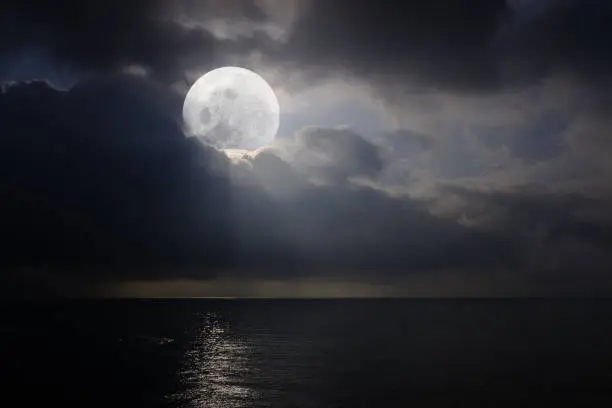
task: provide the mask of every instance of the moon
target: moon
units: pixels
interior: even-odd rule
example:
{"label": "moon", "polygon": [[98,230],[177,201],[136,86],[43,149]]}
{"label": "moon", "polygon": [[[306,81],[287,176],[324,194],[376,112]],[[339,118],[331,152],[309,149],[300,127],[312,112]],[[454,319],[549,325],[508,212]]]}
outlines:
{"label": "moon", "polygon": [[223,67],[212,70],[201,77],[192,85],[186,96],[183,107],[183,117],[188,137],[195,137],[220,149],[235,149],[254,150],[270,143],[274,140],[279,127],[280,110],[278,100],[271,86],[258,74],[248,69],[237,67]]}

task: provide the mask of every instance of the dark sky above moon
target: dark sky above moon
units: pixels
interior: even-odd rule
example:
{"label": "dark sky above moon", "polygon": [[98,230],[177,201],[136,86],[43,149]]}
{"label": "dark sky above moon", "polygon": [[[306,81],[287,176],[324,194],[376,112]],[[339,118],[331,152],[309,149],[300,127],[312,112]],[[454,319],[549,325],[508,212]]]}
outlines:
{"label": "dark sky above moon", "polygon": [[[423,296],[608,295],[612,290],[612,138],[612,47],[612,3],[602,0],[437,0],[421,1],[283,0],[221,1],[207,0],[107,1],[103,2],[17,0],[0,4],[0,233],[2,237],[0,288],[7,296],[97,293],[137,295],[418,295]],[[246,157],[233,159],[184,137],[180,116],[184,94],[197,76],[216,66],[241,65],[261,73],[277,89],[283,113],[277,144]]]}

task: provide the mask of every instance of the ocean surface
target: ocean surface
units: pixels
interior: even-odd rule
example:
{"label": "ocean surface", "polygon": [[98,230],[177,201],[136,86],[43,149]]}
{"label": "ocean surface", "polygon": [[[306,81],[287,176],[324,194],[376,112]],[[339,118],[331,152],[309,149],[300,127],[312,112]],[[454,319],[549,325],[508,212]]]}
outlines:
{"label": "ocean surface", "polygon": [[506,406],[511,407],[549,403],[571,403],[581,406],[612,404],[612,300],[190,300],[112,300],[106,301],[3,303],[0,313],[0,361],[2,406],[23,407],[237,407],[455,407]]}

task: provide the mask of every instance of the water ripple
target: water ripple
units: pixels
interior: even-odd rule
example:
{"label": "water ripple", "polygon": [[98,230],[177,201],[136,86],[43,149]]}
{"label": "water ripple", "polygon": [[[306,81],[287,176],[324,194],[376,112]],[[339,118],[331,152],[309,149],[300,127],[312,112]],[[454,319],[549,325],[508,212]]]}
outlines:
{"label": "water ripple", "polygon": [[186,390],[182,397],[187,401],[188,406],[203,408],[239,408],[252,406],[260,395],[245,379],[248,375],[253,374],[255,370],[250,366],[251,348],[243,339],[231,333],[227,324],[216,313],[208,313],[204,315],[200,331],[192,343],[191,347],[185,354],[185,366],[180,375],[182,383]]}

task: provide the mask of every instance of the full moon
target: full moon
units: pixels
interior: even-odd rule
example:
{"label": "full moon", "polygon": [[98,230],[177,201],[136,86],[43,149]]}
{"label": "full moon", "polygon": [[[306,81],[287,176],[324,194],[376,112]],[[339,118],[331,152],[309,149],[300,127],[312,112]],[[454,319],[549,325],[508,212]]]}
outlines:
{"label": "full moon", "polygon": [[220,149],[236,149],[253,150],[266,145],[273,141],[279,128],[279,105],[276,95],[270,86],[261,76],[247,69],[236,67],[222,67],[211,71],[199,78],[190,89],[186,96],[183,107],[183,118],[188,136],[198,138]]}

